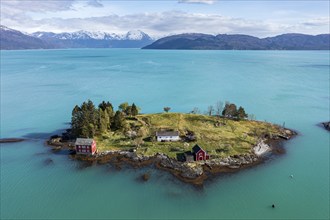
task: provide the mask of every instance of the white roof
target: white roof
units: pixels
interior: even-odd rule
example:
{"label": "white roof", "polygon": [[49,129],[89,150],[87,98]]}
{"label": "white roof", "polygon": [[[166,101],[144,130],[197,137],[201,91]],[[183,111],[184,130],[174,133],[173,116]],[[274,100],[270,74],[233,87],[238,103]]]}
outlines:
{"label": "white roof", "polygon": [[158,131],[160,132],[156,132],[156,136],[179,136],[179,132],[177,131]]}
{"label": "white roof", "polygon": [[93,139],[89,138],[77,138],[75,144],[76,145],[92,145],[93,141]]}

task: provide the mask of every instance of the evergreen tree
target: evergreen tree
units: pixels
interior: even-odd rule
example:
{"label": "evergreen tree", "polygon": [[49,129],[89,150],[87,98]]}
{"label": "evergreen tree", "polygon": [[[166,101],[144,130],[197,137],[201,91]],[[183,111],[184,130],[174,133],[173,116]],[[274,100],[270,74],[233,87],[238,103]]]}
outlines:
{"label": "evergreen tree", "polygon": [[99,116],[98,114],[99,121],[98,119],[99,132],[102,133],[106,132],[108,130],[109,122],[109,118],[107,114],[107,111],[103,110],[100,107],[99,112]]}
{"label": "evergreen tree", "polygon": [[111,130],[111,122],[113,121],[114,115],[113,111],[112,106],[108,106],[106,109],[105,114],[107,117],[106,122],[108,131],[109,130]]}
{"label": "evergreen tree", "polygon": [[135,116],[138,115],[139,111],[136,105],[133,103],[131,107],[131,115]]}
{"label": "evergreen tree", "polygon": [[127,106],[124,112],[126,115],[131,116],[132,114],[132,106]]}
{"label": "evergreen tree", "polygon": [[106,110],[109,116],[109,117],[113,117],[114,116],[113,105],[109,102],[101,101],[103,102],[99,104],[99,108],[103,110],[104,111]]}
{"label": "evergreen tree", "polygon": [[126,124],[125,121],[125,114],[130,115],[137,115],[139,111],[138,107],[134,103],[130,107],[127,102],[123,103],[119,106],[120,111],[118,110],[114,115],[113,105],[109,102],[102,101],[98,106],[98,109],[96,109],[92,101],[88,99],[88,101],[82,103],[80,107],[77,105],[73,108],[72,113],[71,123],[72,127],[72,134],[76,137],[93,137],[97,133],[103,133],[109,131],[112,127],[116,130],[121,129],[125,129]]}
{"label": "evergreen tree", "polygon": [[248,117],[248,116],[245,111],[243,107],[241,106],[240,106],[237,112],[237,118],[241,120],[242,119],[244,119]]}
{"label": "evergreen tree", "polygon": [[110,118],[112,118],[114,116],[114,112],[113,105],[109,102],[107,102],[106,105],[106,110]]}
{"label": "evergreen tree", "polygon": [[86,138],[90,137],[89,134],[90,134],[89,131],[88,125],[83,125],[81,129],[81,135],[80,133],[79,137],[83,137]]}
{"label": "evergreen tree", "polygon": [[124,122],[124,116],[122,112],[118,110],[119,111],[116,111],[113,121],[113,125],[112,126],[115,130],[119,130],[119,129],[123,128]]}
{"label": "evergreen tree", "polygon": [[71,131],[73,135],[74,136],[76,137],[80,135],[81,133],[81,110],[79,106],[77,104],[72,111],[71,126],[72,131]]}
{"label": "evergreen tree", "polygon": [[95,107],[92,101],[90,100],[88,100],[87,105],[87,115],[89,124],[96,125],[97,117],[95,116],[97,116]]}
{"label": "evergreen tree", "polygon": [[80,124],[79,122],[80,131],[78,135],[76,136],[87,137],[93,137],[95,134],[97,126],[97,112],[94,105],[92,101],[88,100],[87,102],[83,102],[80,108],[81,110],[81,115],[79,118]]}
{"label": "evergreen tree", "polygon": [[81,131],[79,135],[79,136],[84,137],[89,137],[89,121],[88,112],[87,103],[85,102],[83,102],[81,106],[81,112],[80,125]]}
{"label": "evergreen tree", "polygon": [[107,107],[107,103],[104,101],[103,101],[99,104],[98,108],[99,106],[99,109],[102,109],[104,111]]}

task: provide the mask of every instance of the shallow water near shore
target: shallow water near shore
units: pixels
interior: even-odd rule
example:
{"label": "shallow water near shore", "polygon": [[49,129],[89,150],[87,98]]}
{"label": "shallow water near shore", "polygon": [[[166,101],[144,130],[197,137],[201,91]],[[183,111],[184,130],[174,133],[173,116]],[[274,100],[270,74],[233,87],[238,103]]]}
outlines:
{"label": "shallow water near shore", "polygon": [[[76,49],[69,50],[1,51],[1,138],[18,137],[29,139],[19,143],[1,144],[1,218],[127,218],[156,219],[181,218],[185,219],[200,218],[232,218],[236,219],[257,218],[329,219],[329,153],[330,133],[316,124],[329,120],[329,51],[170,51],[127,49]],[[286,154],[274,157],[264,163],[237,173],[214,178],[199,189],[178,181],[166,172],[147,168],[141,170],[130,168],[118,170],[108,165],[99,165],[86,167],[64,155],[52,153],[49,147],[44,145],[44,141],[50,135],[68,127],[73,106],[89,99],[97,103],[103,100],[109,100],[116,106],[125,101],[134,102],[139,105],[144,113],[161,112],[164,106],[170,106],[172,112],[190,112],[195,106],[205,111],[208,105],[214,104],[219,100],[228,100],[244,107],[248,113],[253,113],[258,119],[280,124],[297,131],[300,135],[285,143]],[[144,182],[138,180],[144,172],[151,172],[150,181]],[[271,208],[272,203],[276,205],[275,209]]]}

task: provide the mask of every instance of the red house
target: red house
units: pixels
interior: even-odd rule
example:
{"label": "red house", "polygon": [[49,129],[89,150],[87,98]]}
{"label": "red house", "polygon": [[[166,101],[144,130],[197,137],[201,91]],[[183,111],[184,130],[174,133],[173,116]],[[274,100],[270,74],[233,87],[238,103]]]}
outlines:
{"label": "red house", "polygon": [[209,160],[207,159],[209,159],[209,155],[207,154],[205,150],[203,150],[200,146],[196,144],[192,149],[194,156],[195,161]]}
{"label": "red house", "polygon": [[96,144],[95,140],[87,138],[77,138],[75,144],[76,153],[79,154],[93,155],[96,151]]}

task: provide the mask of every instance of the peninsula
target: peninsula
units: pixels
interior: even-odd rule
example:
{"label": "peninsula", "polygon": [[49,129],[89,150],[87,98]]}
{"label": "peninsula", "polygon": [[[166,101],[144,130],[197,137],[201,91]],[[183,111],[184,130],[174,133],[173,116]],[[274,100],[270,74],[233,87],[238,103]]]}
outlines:
{"label": "peninsula", "polygon": [[96,162],[101,164],[108,163],[119,165],[124,163],[137,167],[152,165],[160,169],[169,171],[182,181],[197,184],[202,184],[204,180],[215,174],[223,172],[233,172],[260,163],[267,153],[271,154],[278,147],[280,142],[291,138],[295,132],[274,124],[249,119],[243,107],[237,108],[235,104],[231,103],[222,104],[218,103],[216,107],[210,106],[206,114],[199,114],[196,109],[189,113],[170,113],[170,107],[164,107],[164,113],[146,114],[139,114],[139,108],[134,104],[122,103],[116,112],[110,102],[103,102],[96,108],[92,101],[88,101],[79,106],[75,106],[72,112],[71,128],[61,136],[53,135],[47,143],[53,147],[55,152],[65,150],[70,150],[72,158],[92,163]]}

